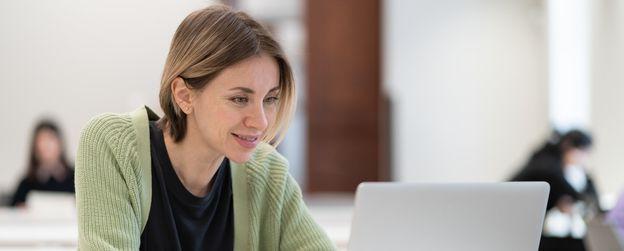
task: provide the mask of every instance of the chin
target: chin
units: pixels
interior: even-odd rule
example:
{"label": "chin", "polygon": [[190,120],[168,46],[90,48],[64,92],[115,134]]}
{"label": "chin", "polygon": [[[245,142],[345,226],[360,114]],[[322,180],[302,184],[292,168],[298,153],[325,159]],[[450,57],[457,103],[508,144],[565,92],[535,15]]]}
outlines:
{"label": "chin", "polygon": [[253,151],[243,152],[239,151],[231,154],[227,154],[226,157],[230,160],[236,163],[244,163],[248,161],[251,158]]}

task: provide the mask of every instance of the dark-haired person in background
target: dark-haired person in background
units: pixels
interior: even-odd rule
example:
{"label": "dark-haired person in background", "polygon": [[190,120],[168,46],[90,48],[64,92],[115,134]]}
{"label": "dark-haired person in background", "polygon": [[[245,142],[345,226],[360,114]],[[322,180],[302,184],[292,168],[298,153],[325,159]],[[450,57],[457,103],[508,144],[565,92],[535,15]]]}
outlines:
{"label": "dark-haired person in background", "polygon": [[572,130],[562,135],[555,133],[555,136],[533,154],[524,168],[513,177],[512,181],[544,181],[549,183],[551,187],[547,205],[547,209],[545,223],[539,250],[543,251],[562,250],[572,251],[585,250],[583,239],[586,232],[586,228],[583,218],[588,217],[600,211],[597,193],[593,181],[586,169],[586,163],[592,143],[592,139],[590,135],[579,130]]}
{"label": "dark-haired person in background", "polygon": [[60,130],[53,121],[45,120],[38,123],[35,128],[32,138],[31,143],[29,159],[26,175],[19,184],[11,201],[11,206],[24,206],[29,192],[33,190],[67,192],[74,193],[74,174],[73,169],[68,162],[63,149],[63,144]]}

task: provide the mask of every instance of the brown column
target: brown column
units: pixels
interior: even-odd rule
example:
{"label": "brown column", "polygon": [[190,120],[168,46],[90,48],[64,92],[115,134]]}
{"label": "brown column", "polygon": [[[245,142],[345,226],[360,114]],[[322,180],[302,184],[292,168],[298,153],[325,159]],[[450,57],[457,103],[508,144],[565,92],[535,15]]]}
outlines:
{"label": "brown column", "polygon": [[385,180],[389,178],[389,147],[387,117],[387,104],[381,94],[380,58],[381,24],[381,2],[377,0],[310,0],[306,2],[307,48],[307,104],[309,125],[308,130],[308,181],[307,191],[312,192],[353,192],[360,182]]}

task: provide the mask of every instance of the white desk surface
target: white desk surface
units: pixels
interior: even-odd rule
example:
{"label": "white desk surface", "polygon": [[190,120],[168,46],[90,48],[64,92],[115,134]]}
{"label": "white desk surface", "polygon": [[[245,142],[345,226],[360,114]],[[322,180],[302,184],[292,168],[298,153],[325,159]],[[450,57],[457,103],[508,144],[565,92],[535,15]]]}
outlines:
{"label": "white desk surface", "polygon": [[[67,207],[67,201],[60,204],[59,202],[41,201],[30,208],[0,208],[0,251],[12,250],[21,251],[53,251],[76,250],[78,235],[76,210],[73,206]],[[353,207],[352,202],[352,197],[341,199],[347,203],[336,203],[332,199],[318,198],[307,201],[312,216],[328,234],[341,250],[346,250],[348,241]]]}
{"label": "white desk surface", "polygon": [[49,247],[71,248],[75,249],[77,246],[78,232],[75,211],[65,212],[52,212],[43,213],[39,211],[27,209],[0,208],[0,250],[9,250],[5,248],[13,250],[17,248],[32,248]]}

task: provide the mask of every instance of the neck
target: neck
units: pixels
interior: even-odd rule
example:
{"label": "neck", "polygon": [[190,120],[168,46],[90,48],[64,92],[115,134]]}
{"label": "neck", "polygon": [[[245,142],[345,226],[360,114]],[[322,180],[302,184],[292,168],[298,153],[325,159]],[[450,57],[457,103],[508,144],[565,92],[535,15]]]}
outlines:
{"label": "neck", "polygon": [[63,181],[65,177],[65,170],[63,166],[60,161],[45,161],[41,163],[37,169],[36,174],[38,180],[42,182],[48,181],[47,180],[51,177],[52,177],[58,181]]}
{"label": "neck", "polygon": [[206,195],[210,190],[212,184],[210,184],[213,177],[224,159],[224,155],[217,152],[209,148],[202,142],[200,137],[188,130],[184,139],[176,143],[169,133],[163,130],[163,134],[166,148],[173,167],[178,177],[185,188],[195,196],[202,197]]}

